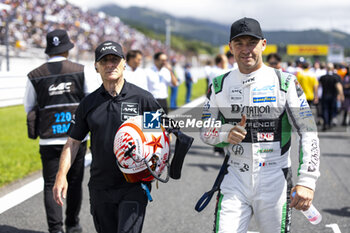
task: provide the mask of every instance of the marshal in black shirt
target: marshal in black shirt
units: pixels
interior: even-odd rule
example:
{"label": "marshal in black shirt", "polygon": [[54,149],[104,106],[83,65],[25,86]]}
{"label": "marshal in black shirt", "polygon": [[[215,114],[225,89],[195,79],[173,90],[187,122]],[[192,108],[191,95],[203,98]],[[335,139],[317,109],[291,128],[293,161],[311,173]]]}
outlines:
{"label": "marshal in black shirt", "polygon": [[116,158],[113,151],[113,146],[115,134],[122,123],[130,117],[138,115],[142,115],[144,111],[155,111],[162,108],[150,93],[136,86],[125,81],[124,85],[119,95],[112,97],[105,89],[103,85],[85,98],[81,102],[75,113],[75,118],[72,122],[69,132],[70,137],[77,140],[83,140],[88,132],[91,132],[91,144],[92,162],[90,170],[91,175],[89,183],[89,187],[93,189],[103,189],[116,188],[128,185],[117,165]]}

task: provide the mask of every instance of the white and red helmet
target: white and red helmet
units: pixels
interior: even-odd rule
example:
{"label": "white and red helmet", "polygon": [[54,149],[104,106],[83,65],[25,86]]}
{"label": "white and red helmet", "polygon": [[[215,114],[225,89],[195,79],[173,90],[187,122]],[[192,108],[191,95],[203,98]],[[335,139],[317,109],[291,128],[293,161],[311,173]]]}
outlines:
{"label": "white and red helmet", "polygon": [[119,168],[128,182],[132,183],[146,181],[152,181],[154,178],[159,179],[164,169],[168,164],[170,153],[170,146],[168,133],[162,126],[160,129],[144,130],[142,128],[142,116],[136,116],[129,119],[122,124],[115,135],[114,144],[114,153],[117,159],[117,163]]}

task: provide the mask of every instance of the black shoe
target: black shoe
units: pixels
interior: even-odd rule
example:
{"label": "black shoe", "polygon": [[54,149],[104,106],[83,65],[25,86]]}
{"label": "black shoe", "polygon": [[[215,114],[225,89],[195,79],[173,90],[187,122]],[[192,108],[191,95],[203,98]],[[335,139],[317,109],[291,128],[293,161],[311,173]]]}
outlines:
{"label": "black shoe", "polygon": [[82,233],[82,227],[78,224],[74,226],[66,226],[66,233]]}

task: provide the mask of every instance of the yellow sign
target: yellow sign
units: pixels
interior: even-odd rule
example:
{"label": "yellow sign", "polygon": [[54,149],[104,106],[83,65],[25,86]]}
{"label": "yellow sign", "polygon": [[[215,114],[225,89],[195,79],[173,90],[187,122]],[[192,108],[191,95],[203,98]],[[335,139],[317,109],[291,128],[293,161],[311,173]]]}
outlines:
{"label": "yellow sign", "polygon": [[225,45],[223,48],[223,51],[225,55],[228,51],[230,51],[229,45]]}
{"label": "yellow sign", "polygon": [[322,56],[326,56],[328,53],[328,46],[326,45],[309,45],[303,44],[305,45],[300,45],[290,44],[292,45],[287,45],[287,53],[288,55],[292,55],[301,56],[299,55],[307,56],[318,55]]}
{"label": "yellow sign", "polygon": [[[278,48],[277,45],[273,44],[269,45],[268,44],[262,54],[265,55],[267,55],[271,53],[277,53]],[[222,49],[225,54],[230,50],[228,45],[223,46],[223,49]]]}
{"label": "yellow sign", "polygon": [[271,53],[277,53],[278,49],[277,45],[273,44],[268,45],[270,44],[268,44],[262,54],[265,55],[267,55]]}

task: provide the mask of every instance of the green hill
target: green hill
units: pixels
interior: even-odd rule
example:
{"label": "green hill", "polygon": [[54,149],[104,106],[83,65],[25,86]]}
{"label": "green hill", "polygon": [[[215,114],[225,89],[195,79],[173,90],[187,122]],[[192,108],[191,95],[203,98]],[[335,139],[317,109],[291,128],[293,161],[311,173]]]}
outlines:
{"label": "green hill", "polygon": [[[165,20],[170,18],[171,22],[173,35],[176,35],[184,38],[188,40],[198,40],[206,42],[216,46],[227,44],[230,25],[225,25],[205,20],[190,18],[176,17],[166,13],[160,12],[145,8],[137,7],[122,8],[114,4],[109,4],[96,9],[112,16],[117,16],[124,22],[133,26],[147,29],[159,34],[165,34]],[[294,31],[266,31],[264,32],[269,44],[276,44],[280,45],[291,44],[324,44],[335,43],[343,46],[346,48],[350,48],[350,35],[346,33],[338,31],[326,31],[315,29],[314,30]]]}

